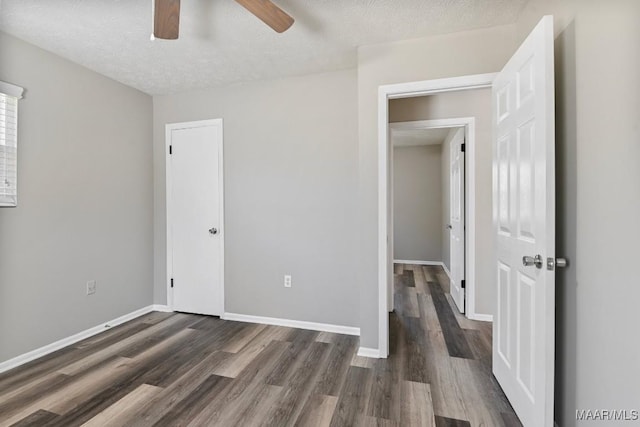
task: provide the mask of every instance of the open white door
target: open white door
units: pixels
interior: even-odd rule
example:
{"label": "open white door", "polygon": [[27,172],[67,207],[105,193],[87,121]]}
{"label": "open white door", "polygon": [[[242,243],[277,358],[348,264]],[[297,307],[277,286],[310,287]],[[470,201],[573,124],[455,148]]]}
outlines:
{"label": "open white door", "polygon": [[167,125],[167,139],[169,144],[167,177],[168,191],[168,237],[170,285],[169,293],[172,310],[211,315],[222,315],[224,310],[224,288],[223,193],[223,146],[222,121],[218,119],[198,122]]}
{"label": "open white door", "polygon": [[497,302],[493,328],[493,372],[524,426],[552,426],[554,394],[555,272],[555,159],[554,118],[553,17],[545,16],[496,78],[493,85],[494,142],[493,153],[493,178],[494,232],[496,236],[496,256]]}
{"label": "open white door", "polygon": [[450,147],[450,216],[449,220],[450,238],[450,255],[451,277],[450,293],[456,305],[461,313],[465,313],[465,290],[463,283],[465,276],[465,221],[464,217],[465,207],[464,201],[465,201],[464,189],[465,183],[465,165],[464,154],[465,133],[464,128],[459,128],[452,139]]}

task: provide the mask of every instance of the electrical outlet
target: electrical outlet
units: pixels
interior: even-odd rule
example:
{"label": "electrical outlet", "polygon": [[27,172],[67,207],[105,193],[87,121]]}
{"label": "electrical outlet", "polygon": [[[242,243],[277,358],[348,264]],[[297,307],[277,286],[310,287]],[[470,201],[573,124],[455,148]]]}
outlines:
{"label": "electrical outlet", "polygon": [[95,280],[91,280],[86,282],[86,294],[88,295],[92,295],[96,293],[96,289],[97,285]]}
{"label": "electrical outlet", "polygon": [[292,284],[292,276],[290,275],[285,275],[284,278],[284,287],[289,288],[291,288]]}

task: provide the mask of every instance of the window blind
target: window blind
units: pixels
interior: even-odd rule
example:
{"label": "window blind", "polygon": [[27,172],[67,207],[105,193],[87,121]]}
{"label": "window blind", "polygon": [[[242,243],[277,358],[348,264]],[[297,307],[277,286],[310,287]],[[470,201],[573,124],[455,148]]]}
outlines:
{"label": "window blind", "polygon": [[22,89],[4,82],[0,82],[0,206],[17,206],[17,133],[18,101],[21,96]]}

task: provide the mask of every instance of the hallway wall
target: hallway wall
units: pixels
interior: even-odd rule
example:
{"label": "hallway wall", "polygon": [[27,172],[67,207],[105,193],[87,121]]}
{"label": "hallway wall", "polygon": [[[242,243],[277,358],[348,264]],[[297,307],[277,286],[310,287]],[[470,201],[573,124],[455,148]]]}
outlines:
{"label": "hallway wall", "polygon": [[424,261],[442,261],[442,192],[442,144],[425,146],[394,147],[394,163],[393,167],[394,181],[394,259],[401,260]]}

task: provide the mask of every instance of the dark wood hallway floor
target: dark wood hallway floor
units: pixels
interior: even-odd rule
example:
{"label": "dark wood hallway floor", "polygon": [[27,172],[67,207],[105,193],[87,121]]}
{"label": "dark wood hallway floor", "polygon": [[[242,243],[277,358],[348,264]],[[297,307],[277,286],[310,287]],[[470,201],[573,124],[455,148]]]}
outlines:
{"label": "dark wood hallway floor", "polygon": [[358,337],[271,326],[225,321],[217,318],[178,313],[151,313],[8,372],[0,374],[0,426],[289,426],[502,426],[520,425],[502,392],[491,375],[491,325],[466,319],[454,310],[448,292],[448,280],[440,267],[396,265],[395,312],[390,315],[391,337],[391,356],[383,361],[357,357]]}
{"label": "dark wood hallway floor", "polygon": [[441,267],[395,264],[394,313],[390,313],[390,356],[387,362],[403,373],[405,380],[429,383],[436,426],[522,426],[491,372],[492,354],[492,323],[469,320],[459,313],[449,293],[449,278]]}

